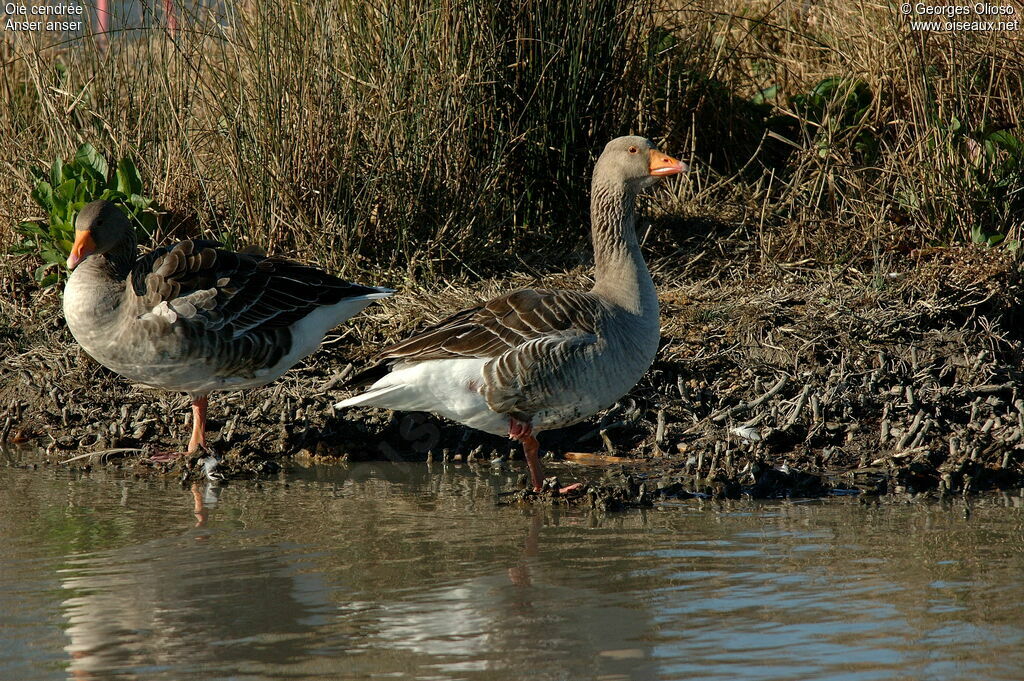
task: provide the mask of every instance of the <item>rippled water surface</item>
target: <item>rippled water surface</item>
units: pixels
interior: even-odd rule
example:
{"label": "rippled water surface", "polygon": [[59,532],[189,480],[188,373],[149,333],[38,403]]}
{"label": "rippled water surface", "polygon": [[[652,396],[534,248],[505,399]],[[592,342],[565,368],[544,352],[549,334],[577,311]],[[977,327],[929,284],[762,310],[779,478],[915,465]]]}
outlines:
{"label": "rippled water surface", "polygon": [[0,679],[438,679],[780,679],[1022,679],[1024,673],[1024,501],[1018,495],[980,501],[968,515],[958,506],[869,507],[849,498],[807,503],[687,502],[643,512],[609,514],[496,505],[496,495],[511,479],[481,470],[371,465],[294,470],[276,480],[184,488],[172,480],[132,479],[117,473],[24,468],[9,461],[0,469]]}

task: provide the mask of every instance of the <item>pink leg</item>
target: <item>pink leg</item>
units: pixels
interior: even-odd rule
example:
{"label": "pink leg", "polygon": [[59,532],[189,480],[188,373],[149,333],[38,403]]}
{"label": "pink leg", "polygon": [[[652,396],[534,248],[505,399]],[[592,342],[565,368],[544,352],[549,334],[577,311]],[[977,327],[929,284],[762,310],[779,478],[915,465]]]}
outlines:
{"label": "pink leg", "polygon": [[194,505],[194,515],[197,521],[195,527],[205,527],[207,523],[209,511],[204,505],[202,488],[199,483],[193,483],[191,490],[193,495]]}
{"label": "pink leg", "polygon": [[532,434],[532,426],[529,422],[524,422],[514,418],[509,418],[509,437],[512,439],[519,440]]}
{"label": "pink leg", "polygon": [[97,37],[102,45],[105,45],[108,38],[108,34],[110,26],[110,21],[109,0],[97,0],[96,8],[97,28]]}
{"label": "pink leg", "polygon": [[[542,467],[539,457],[539,442],[533,435],[532,424],[510,417],[509,432],[509,438],[521,441],[529,470],[534,491],[539,493],[543,488],[543,476]],[[583,487],[579,482],[558,490],[563,494]]]}
{"label": "pink leg", "polygon": [[206,447],[205,429],[206,421],[206,415],[208,404],[208,396],[204,395],[193,400],[192,406],[193,412],[193,429],[188,448],[188,453],[193,453],[200,447]]}
{"label": "pink leg", "polygon": [[539,458],[539,443],[535,437],[530,433],[519,438],[524,450],[531,478],[532,485],[535,492],[540,492],[543,487],[543,478],[542,467]]}
{"label": "pink leg", "polygon": [[168,30],[171,36],[174,37],[177,31],[177,23],[175,10],[173,0],[164,0],[165,15],[167,23]]}
{"label": "pink leg", "polygon": [[193,415],[192,426],[192,435],[189,442],[188,449],[184,452],[171,452],[153,455],[149,460],[158,463],[166,463],[175,460],[185,454],[192,454],[201,447],[206,448],[205,430],[208,395],[203,395],[193,399],[192,406]]}

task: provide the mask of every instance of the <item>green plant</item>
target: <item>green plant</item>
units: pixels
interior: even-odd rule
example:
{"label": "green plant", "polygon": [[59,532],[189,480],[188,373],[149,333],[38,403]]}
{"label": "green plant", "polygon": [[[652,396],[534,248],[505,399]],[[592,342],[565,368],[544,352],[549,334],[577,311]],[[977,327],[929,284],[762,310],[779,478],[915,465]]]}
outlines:
{"label": "green plant", "polygon": [[[1008,124],[984,119],[969,124],[966,116],[951,115],[947,120],[935,123],[927,140],[928,149],[938,161],[931,182],[946,189],[942,199],[927,207],[935,216],[935,221],[941,224],[959,225],[961,238],[968,236],[973,243],[991,246],[1001,245],[1010,251],[1014,240],[1001,243],[1019,222],[1024,203],[1021,186],[1024,181],[1024,143],[1008,130]],[[951,229],[946,238],[953,239],[957,233]]]}
{"label": "green plant", "polygon": [[31,221],[22,222],[17,230],[26,237],[18,248],[22,252],[37,252],[45,263],[35,270],[35,279],[44,287],[59,282],[63,270],[61,266],[69,255],[73,244],[75,219],[81,208],[91,201],[102,199],[117,203],[135,225],[140,242],[146,241],[155,229],[157,207],[153,199],[144,196],[141,178],[135,164],[127,157],[121,159],[112,174],[105,159],[90,143],[84,143],[78,149],[73,159],[65,163],[61,158],[55,159],[48,172],[33,166],[31,171],[35,184],[31,194],[34,201],[48,213],[47,222]]}
{"label": "green plant", "polygon": [[[846,262],[876,241],[895,251],[970,240],[975,225],[1012,243],[1024,233],[1024,165],[1017,126],[1024,118],[1020,41],[949,35],[909,41],[886,3],[781,3],[765,0],[712,0],[666,3],[644,0],[471,0],[451,4],[401,0],[382,4],[350,0],[226,2],[224,14],[179,6],[192,30],[178,33],[172,50],[162,37],[78,41],[72,49],[46,49],[5,61],[0,112],[0,158],[11,168],[25,158],[53,160],[87,139],[102,150],[129,148],[161,175],[160,201],[184,218],[166,226],[168,239],[204,236],[261,245],[273,252],[299,254],[352,278],[373,277],[382,283],[496,275],[525,263],[537,273],[577,265],[586,250],[586,204],[592,161],[607,139],[630,132],[648,135],[668,151],[696,159],[696,172],[652,196],[668,215],[705,215],[748,226],[753,215],[770,258],[782,261]],[[0,215],[23,211],[23,178],[0,172]],[[0,253],[21,245],[21,234],[0,231]],[[955,116],[964,128],[946,128]]]}
{"label": "green plant", "polygon": [[973,243],[979,245],[986,245],[992,247],[996,246],[1005,239],[1005,235],[1001,234],[991,234],[985,232],[981,225],[976,225],[972,228],[971,237]]}
{"label": "green plant", "polygon": [[830,77],[820,81],[808,93],[795,95],[791,99],[791,105],[801,118],[815,128],[817,132],[813,137],[819,156],[826,157],[842,133],[853,133],[852,148],[861,155],[864,162],[872,162],[877,154],[877,142],[872,132],[865,124],[871,109],[873,97],[870,87],[863,80],[843,77]]}

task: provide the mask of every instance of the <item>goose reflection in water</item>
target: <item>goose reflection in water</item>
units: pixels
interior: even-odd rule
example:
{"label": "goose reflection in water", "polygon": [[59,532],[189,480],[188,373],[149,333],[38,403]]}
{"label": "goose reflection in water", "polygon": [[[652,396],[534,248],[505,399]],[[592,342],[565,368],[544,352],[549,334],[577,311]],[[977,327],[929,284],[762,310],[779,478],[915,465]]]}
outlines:
{"label": "goose reflection in water", "polygon": [[220,489],[199,484],[192,489],[197,529],[128,547],[76,556],[60,576],[63,588],[72,594],[63,601],[69,643],[65,649],[71,658],[68,670],[72,679],[102,679],[116,673],[123,679],[181,678],[181,666],[203,670],[213,679],[221,669],[227,675],[255,666],[288,664],[306,658],[317,628],[327,622],[333,610],[322,578],[291,545],[281,544],[226,545],[219,536],[203,530]]}
{"label": "goose reflection in water", "polygon": [[[587,570],[579,555],[561,556],[542,552],[546,532],[558,531],[558,525],[589,524],[590,516],[561,515],[557,509],[532,508],[525,510],[524,538],[508,548],[508,566],[481,574],[436,575],[434,587],[404,590],[399,598],[377,601],[355,601],[344,607],[352,627],[366,632],[366,638],[355,641],[365,655],[374,656],[376,651],[389,651],[387,665],[374,670],[401,674],[407,667],[391,660],[400,659],[425,667],[438,678],[647,680],[658,677],[658,662],[651,654],[650,640],[656,627],[649,609],[643,601],[624,605],[622,600],[565,578],[564,559]],[[380,469],[373,477],[390,477],[396,474]],[[453,484],[466,483],[465,475],[452,477]],[[509,508],[504,512],[515,515],[519,511]]]}
{"label": "goose reflection in water", "polygon": [[[320,480],[310,506],[292,500],[309,497],[300,482],[260,489],[261,512],[275,515],[267,532],[239,529],[236,516],[225,512],[226,499],[245,505],[241,489],[221,490],[206,483],[193,487],[187,498],[196,520],[179,534],[128,547],[77,556],[60,577],[71,595],[64,602],[71,678],[188,679],[364,678],[372,676],[503,679],[653,679],[658,673],[648,642],[655,627],[647,605],[609,596],[608,590],[577,584],[564,570],[565,563],[590,571],[580,547],[569,556],[544,551],[544,541],[564,525],[587,522],[584,518],[561,516],[551,509],[495,509],[492,495],[471,501],[462,495],[473,482],[445,475],[424,479],[384,467],[368,471],[363,467],[334,480],[333,494]],[[466,514],[475,503],[492,520],[484,524],[467,514],[459,521],[428,513],[423,504],[436,490],[439,502]],[[471,534],[487,531],[493,541],[477,554]],[[445,523],[465,534],[457,548],[440,528]],[[388,514],[374,516],[374,503],[387,504]]]}
{"label": "goose reflection in water", "polygon": [[[608,600],[590,589],[554,582],[537,556],[543,513],[532,516],[524,554],[505,571],[464,579],[422,593],[412,599],[376,605],[363,604],[366,609],[358,617],[376,619],[378,631],[362,647],[406,651],[446,678],[465,678],[462,674],[477,672],[481,678],[555,679],[646,680],[658,677],[658,667],[646,642],[654,625],[646,608],[607,604]],[[578,603],[567,609],[555,604]]]}

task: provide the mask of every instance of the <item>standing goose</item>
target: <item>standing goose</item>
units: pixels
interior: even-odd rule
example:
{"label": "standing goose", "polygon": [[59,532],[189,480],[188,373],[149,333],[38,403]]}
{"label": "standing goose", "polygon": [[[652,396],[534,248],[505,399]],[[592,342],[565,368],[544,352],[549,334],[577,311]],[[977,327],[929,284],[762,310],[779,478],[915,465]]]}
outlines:
{"label": "standing goose", "polygon": [[652,364],[660,340],[658,297],[639,247],[635,226],[634,202],[637,194],[663,177],[686,171],[686,165],[659,152],[649,140],[630,135],[609,141],[597,162],[592,181],[591,215],[596,281],[590,292],[540,289],[520,289],[458,313],[380,352],[378,364],[355,377],[351,383],[364,386],[375,380],[366,392],[338,403],[336,407],[366,406],[433,412],[476,429],[520,441],[524,449],[534,490],[541,491],[543,481],[536,433],[575,424],[608,407],[630,390]]}
{"label": "standing goose", "polygon": [[[187,240],[157,249],[138,259],[135,231],[119,208],[112,203],[100,200],[87,204],[77,216],[75,241],[67,264],[72,273],[65,288],[63,306],[66,322],[80,346],[102,365],[135,382],[169,390],[188,392],[192,400],[193,426],[187,454],[204,445],[208,394],[215,390],[235,390],[268,384],[317,348],[326,332],[376,300],[392,295],[392,290],[348,283],[318,269],[280,258],[257,256],[223,250],[216,241]],[[155,456],[154,460],[171,461],[185,451]]]}

